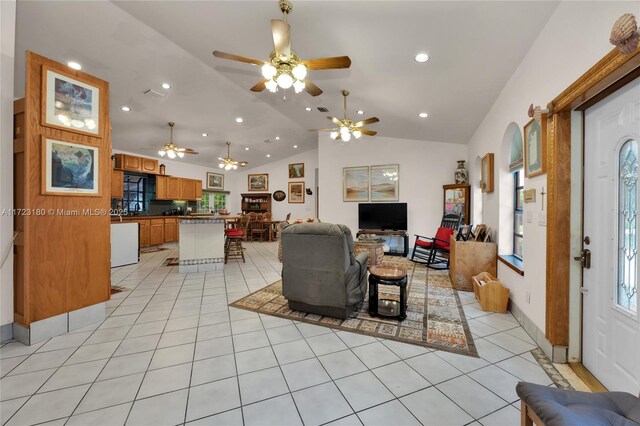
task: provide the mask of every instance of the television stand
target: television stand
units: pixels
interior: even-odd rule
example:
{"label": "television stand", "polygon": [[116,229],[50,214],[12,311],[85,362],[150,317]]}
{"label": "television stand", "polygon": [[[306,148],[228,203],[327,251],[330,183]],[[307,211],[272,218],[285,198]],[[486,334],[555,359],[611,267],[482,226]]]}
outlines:
{"label": "television stand", "polygon": [[[385,251],[385,255],[398,256],[407,257],[409,245],[408,240],[408,235],[406,231],[369,230],[359,230],[356,235],[356,239],[362,235],[376,235],[382,238],[385,244],[390,247],[390,251]],[[400,244],[391,244],[395,242]]]}

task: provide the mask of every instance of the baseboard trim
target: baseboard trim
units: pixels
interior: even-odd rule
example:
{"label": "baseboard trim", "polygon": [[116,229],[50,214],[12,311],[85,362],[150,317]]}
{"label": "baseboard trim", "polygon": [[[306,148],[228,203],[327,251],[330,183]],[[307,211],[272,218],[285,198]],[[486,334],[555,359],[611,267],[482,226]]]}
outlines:
{"label": "baseboard trim", "polygon": [[0,327],[0,342],[2,342],[13,339],[13,325],[12,323],[8,323],[1,326]]}
{"label": "baseboard trim", "polygon": [[537,327],[524,313],[512,299],[510,299],[510,310],[516,319],[522,326],[529,335],[553,363],[561,363],[563,364],[568,362],[568,347],[562,346],[554,346],[545,336],[544,332]]}

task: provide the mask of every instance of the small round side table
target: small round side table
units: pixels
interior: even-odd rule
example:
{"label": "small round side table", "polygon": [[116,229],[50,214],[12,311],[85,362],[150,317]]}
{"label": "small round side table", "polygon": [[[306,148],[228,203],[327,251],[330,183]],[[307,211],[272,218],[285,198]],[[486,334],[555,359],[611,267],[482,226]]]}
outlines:
{"label": "small round side table", "polygon": [[[402,320],[406,319],[407,299],[407,294],[406,290],[407,284],[407,278],[405,269],[400,267],[384,265],[378,266],[371,266],[369,272],[369,315],[374,316],[394,317]],[[400,291],[400,300],[384,299],[379,299],[378,288],[379,284],[386,285],[394,285],[399,287]]]}

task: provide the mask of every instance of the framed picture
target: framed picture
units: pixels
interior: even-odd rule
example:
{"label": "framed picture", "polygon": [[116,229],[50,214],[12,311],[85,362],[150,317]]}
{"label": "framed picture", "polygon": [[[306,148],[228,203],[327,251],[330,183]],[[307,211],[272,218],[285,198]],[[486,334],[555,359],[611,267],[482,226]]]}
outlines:
{"label": "framed picture", "polygon": [[102,137],[102,129],[105,124],[100,122],[100,88],[60,70],[55,70],[43,64],[42,81],[42,125],[97,137]]}
{"label": "framed picture", "polygon": [[488,153],[481,159],[481,191],[484,193],[490,193],[494,191],[494,153]]}
{"label": "framed picture", "polygon": [[539,121],[533,119],[526,124],[524,128],[524,165],[525,177],[528,178],[546,173],[546,116],[544,113],[542,119]]}
{"label": "framed picture", "polygon": [[248,174],[248,191],[268,191],[268,174]]}
{"label": "framed picture", "polygon": [[224,190],[224,175],[219,173],[207,172],[207,189],[216,190]]}
{"label": "framed picture", "polygon": [[377,201],[399,201],[399,164],[392,164],[390,165],[371,166],[370,170],[370,198],[372,202]]}
{"label": "framed picture", "polygon": [[99,147],[47,138],[42,134],[42,195],[90,196],[100,196],[99,177]]}
{"label": "framed picture", "polygon": [[293,163],[288,165],[289,171],[289,178],[292,179],[299,178],[303,178],[304,176],[304,163]]}
{"label": "framed picture", "polygon": [[288,182],[288,203],[305,203],[305,186],[304,182]]}
{"label": "framed picture", "polygon": [[446,185],[443,185],[443,214],[456,214],[462,216],[461,224],[469,224],[470,207],[469,198],[470,190],[469,192],[470,186],[467,184],[450,184]]}
{"label": "framed picture", "polygon": [[364,202],[369,201],[369,166],[363,166],[361,167],[347,167],[343,168],[343,201],[348,202]]}

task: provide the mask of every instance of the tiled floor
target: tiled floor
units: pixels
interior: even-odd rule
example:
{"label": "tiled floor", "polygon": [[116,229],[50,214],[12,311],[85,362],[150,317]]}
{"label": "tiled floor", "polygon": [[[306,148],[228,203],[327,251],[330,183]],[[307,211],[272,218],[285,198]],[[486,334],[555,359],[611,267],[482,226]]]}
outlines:
{"label": "tiled floor", "polygon": [[510,314],[488,314],[480,310],[471,293],[460,294],[481,358],[473,358],[257,314],[227,307],[228,303],[279,279],[281,266],[276,257],[277,243],[247,244],[247,263],[229,263],[223,273],[178,274],[176,267],[161,266],[165,257],[175,257],[174,249],[143,255],[140,264],[112,270],[113,282],[130,290],[116,294],[108,304],[109,317],[102,323],[29,347],[13,341],[1,347],[0,407],[2,424],[93,425],[232,425],[314,425],[331,423],[337,425],[519,425],[519,402],[514,388],[519,379],[549,385],[551,381],[529,352],[535,345]]}

